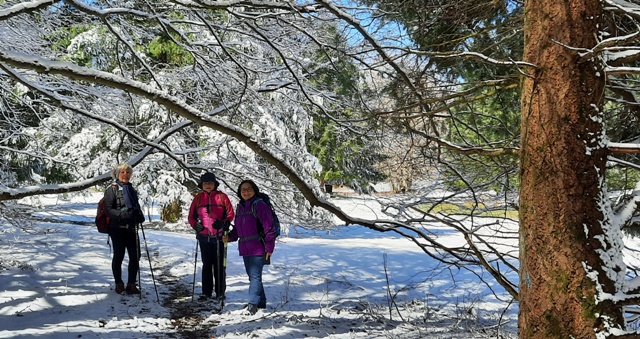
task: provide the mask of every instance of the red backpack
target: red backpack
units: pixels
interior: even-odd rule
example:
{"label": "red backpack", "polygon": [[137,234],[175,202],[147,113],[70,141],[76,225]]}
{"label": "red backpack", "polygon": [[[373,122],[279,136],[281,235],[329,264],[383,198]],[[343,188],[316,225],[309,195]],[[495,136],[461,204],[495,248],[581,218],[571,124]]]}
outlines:
{"label": "red backpack", "polygon": [[[95,218],[95,222],[98,232],[103,233],[109,233],[109,227],[110,219],[106,212],[106,208],[104,202],[104,197],[98,202],[97,213]],[[113,188],[115,194],[115,185],[110,186]]]}

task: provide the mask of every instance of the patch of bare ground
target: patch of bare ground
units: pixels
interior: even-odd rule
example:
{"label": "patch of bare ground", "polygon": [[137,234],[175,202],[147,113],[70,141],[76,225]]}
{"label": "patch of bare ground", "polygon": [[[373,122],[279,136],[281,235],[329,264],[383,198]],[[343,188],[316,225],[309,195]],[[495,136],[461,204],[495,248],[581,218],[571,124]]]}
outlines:
{"label": "patch of bare ground", "polygon": [[211,311],[207,304],[192,298],[192,285],[186,284],[177,277],[173,276],[168,269],[157,267],[154,271],[161,268],[157,275],[158,282],[167,287],[168,291],[161,299],[162,305],[169,309],[171,321],[176,331],[176,338],[183,339],[193,339],[212,338],[214,329],[217,323],[216,321],[206,320]]}

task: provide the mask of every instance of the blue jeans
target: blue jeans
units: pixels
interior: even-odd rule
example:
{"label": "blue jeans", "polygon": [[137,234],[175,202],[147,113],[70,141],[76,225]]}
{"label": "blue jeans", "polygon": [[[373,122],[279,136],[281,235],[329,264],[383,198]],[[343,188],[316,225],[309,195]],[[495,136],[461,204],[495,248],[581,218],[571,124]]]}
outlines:
{"label": "blue jeans", "polygon": [[243,256],[244,263],[247,275],[248,275],[250,283],[249,290],[249,303],[261,307],[266,307],[266,297],[262,281],[262,272],[264,265],[264,260],[262,256]]}

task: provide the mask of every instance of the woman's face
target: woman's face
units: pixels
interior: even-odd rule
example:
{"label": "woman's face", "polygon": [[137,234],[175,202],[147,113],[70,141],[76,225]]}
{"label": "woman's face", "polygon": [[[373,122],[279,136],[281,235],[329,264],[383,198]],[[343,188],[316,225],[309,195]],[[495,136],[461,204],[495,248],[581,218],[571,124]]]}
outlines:
{"label": "woman's face", "polygon": [[121,170],[118,175],[118,180],[123,183],[129,183],[130,180],[132,175],[132,170],[130,169],[123,169],[125,170]]}
{"label": "woman's face", "polygon": [[241,195],[244,200],[248,200],[252,198],[255,194],[255,193],[251,184],[249,183],[243,183],[241,186]]}
{"label": "woman's face", "polygon": [[207,192],[211,192],[214,188],[215,187],[215,183],[213,182],[203,182],[202,185],[203,190]]}

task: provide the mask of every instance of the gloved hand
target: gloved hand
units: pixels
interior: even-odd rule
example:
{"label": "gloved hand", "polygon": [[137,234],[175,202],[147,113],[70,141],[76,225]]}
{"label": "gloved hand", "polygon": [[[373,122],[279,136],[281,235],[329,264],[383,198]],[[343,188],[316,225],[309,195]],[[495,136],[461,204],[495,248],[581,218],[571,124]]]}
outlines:
{"label": "gloved hand", "polygon": [[121,207],[120,220],[124,221],[128,221],[130,220],[132,216],[131,215],[131,211],[125,207],[123,207],[122,209]]}
{"label": "gloved hand", "polygon": [[197,223],[193,226],[194,230],[198,233],[202,232],[205,229],[201,221],[197,221]]}
{"label": "gloved hand", "polygon": [[215,220],[214,225],[213,223],[213,227],[215,230],[219,230],[223,228],[224,224],[224,222],[220,220]]}
{"label": "gloved hand", "polygon": [[213,228],[217,230],[223,229],[224,231],[228,231],[230,226],[230,222],[226,220],[216,220],[213,225]]}
{"label": "gloved hand", "polygon": [[140,210],[136,210],[137,219],[136,222],[139,223],[143,223],[146,219],[143,212]]}

